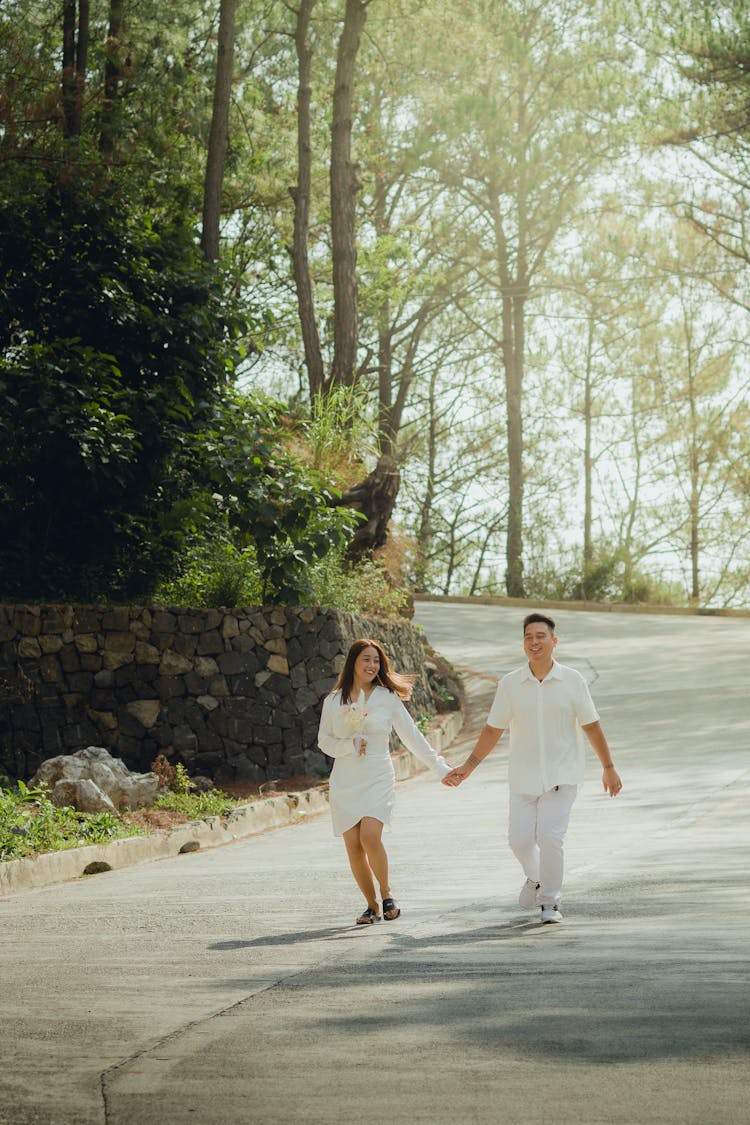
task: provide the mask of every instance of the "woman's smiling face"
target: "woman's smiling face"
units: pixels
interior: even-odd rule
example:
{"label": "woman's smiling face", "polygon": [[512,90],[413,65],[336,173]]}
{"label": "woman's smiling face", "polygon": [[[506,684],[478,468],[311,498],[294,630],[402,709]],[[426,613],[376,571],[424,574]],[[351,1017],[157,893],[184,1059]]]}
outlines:
{"label": "woman's smiling face", "polygon": [[380,658],[377,649],[372,646],[367,646],[361,650],[355,661],[354,668],[354,674],[355,682],[365,685],[369,685],[377,676],[380,670]]}

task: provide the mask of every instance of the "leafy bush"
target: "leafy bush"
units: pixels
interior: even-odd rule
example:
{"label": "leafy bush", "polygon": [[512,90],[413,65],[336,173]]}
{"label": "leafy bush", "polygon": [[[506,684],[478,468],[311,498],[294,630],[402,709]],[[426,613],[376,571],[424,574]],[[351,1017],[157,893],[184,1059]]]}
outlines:
{"label": "leafy bush", "polygon": [[596,556],[587,564],[581,564],[582,573],[573,570],[564,578],[564,596],[566,600],[582,600],[603,602],[617,599],[620,593],[622,565],[617,555],[602,553]]}
{"label": "leafy bush", "polygon": [[88,194],[41,180],[36,191],[0,199],[0,397],[0,598],[139,601],[176,575],[190,587],[199,566],[212,554],[211,574],[198,585],[210,602],[299,600],[310,596],[309,567],[353,532],[357,515],[336,507],[335,497],[316,474],[283,449],[280,405],[234,391],[228,384],[241,353],[236,340],[249,327],[247,314],[240,315],[228,277],[203,261],[190,228],[174,223],[158,226],[123,213],[106,193]]}
{"label": "leafy bush", "polygon": [[253,547],[242,549],[234,546],[227,537],[215,536],[191,547],[182,557],[177,575],[157,588],[155,600],[170,605],[208,607],[251,605],[262,603],[264,595],[263,585],[256,552]]}
{"label": "leafy bush", "polygon": [[206,498],[200,483],[195,486],[185,468],[239,355],[235,340],[245,325],[221,273],[204,263],[189,227],[174,222],[157,226],[128,212],[115,197],[60,185],[41,176],[31,190],[0,195],[0,392],[0,594],[7,598],[129,599],[149,591],[160,576],[169,572],[186,539],[205,519]]}
{"label": "leafy bush", "polygon": [[408,594],[403,590],[393,586],[384,567],[377,560],[366,559],[353,564],[348,561],[343,550],[331,552],[315,565],[310,574],[311,594],[310,604],[320,604],[351,612],[380,616],[399,616],[408,604]]}
{"label": "leafy bush", "polygon": [[317,394],[313,400],[310,419],[305,428],[310,460],[313,469],[340,487],[351,484],[352,468],[357,474],[361,471],[366,452],[373,453],[376,448],[376,437],[366,411],[366,396],[358,386],[347,386],[335,385],[328,392]]}
{"label": "leafy bush", "polygon": [[199,819],[208,816],[226,816],[243,802],[231,798],[220,790],[215,788],[200,793],[189,777],[184,765],[178,764],[172,791],[157,798],[154,803],[154,808],[177,811],[193,819]]}
{"label": "leafy bush", "polygon": [[[216,409],[213,425],[206,430],[195,453],[193,479],[205,479],[209,516],[182,554],[173,577],[160,583],[155,594],[159,601],[185,605],[234,605],[276,602],[284,604],[332,604],[349,609],[357,598],[350,592],[349,569],[344,561],[346,546],[359,517],[352,511],[336,507],[335,494],[321,484],[319,476],[284,448],[288,436],[282,424],[279,403],[229,390]],[[345,605],[337,599],[343,582]],[[378,595],[390,593],[378,582]]]}
{"label": "leafy bush", "polygon": [[680,583],[672,582],[658,577],[648,576],[636,570],[624,581],[620,600],[633,604],[644,604],[674,606],[684,606],[688,604],[688,600],[685,590]]}
{"label": "leafy bush", "polygon": [[125,823],[113,814],[106,812],[92,814],[79,812],[68,806],[57,808],[50,799],[45,786],[30,789],[20,780],[14,789],[0,789],[0,860],[16,859],[44,852],[63,850],[87,844],[104,843],[118,838],[140,834],[141,830]]}
{"label": "leafy bush", "polygon": [[556,565],[541,561],[526,571],[524,578],[527,597],[551,600],[584,600],[602,602],[621,602],[661,605],[682,605],[687,601],[679,584],[647,575],[638,570],[629,570],[620,556],[601,545],[590,564],[584,568],[580,551],[571,552]]}

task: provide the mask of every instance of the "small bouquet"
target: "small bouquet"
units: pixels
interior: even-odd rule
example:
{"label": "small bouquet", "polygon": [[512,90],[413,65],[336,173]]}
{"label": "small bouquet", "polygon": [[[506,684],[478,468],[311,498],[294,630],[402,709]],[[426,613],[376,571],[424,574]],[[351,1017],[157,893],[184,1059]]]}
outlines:
{"label": "small bouquet", "polygon": [[360,755],[364,754],[363,741],[366,746],[368,740],[364,736],[364,722],[370,713],[364,704],[364,692],[360,692],[359,699],[343,708],[337,718],[336,725],[336,734],[343,738],[350,734],[356,750]]}

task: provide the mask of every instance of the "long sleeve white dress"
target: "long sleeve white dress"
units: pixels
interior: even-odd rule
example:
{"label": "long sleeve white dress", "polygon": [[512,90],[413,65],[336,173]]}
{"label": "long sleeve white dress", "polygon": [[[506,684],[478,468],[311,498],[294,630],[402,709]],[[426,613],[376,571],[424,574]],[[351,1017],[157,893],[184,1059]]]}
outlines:
{"label": "long sleeve white dress", "polygon": [[[334,691],[324,699],[317,743],[323,752],[335,759],[331,774],[329,795],[334,835],[340,836],[367,815],[390,826],[395,795],[395,776],[390,754],[390,734],[393,729],[407,748],[442,779],[452,768],[430,745],[418,729],[400,697],[378,684],[365,704],[363,697],[353,705],[341,705],[341,691]],[[360,757],[353,741],[357,732],[367,738],[366,753]]]}

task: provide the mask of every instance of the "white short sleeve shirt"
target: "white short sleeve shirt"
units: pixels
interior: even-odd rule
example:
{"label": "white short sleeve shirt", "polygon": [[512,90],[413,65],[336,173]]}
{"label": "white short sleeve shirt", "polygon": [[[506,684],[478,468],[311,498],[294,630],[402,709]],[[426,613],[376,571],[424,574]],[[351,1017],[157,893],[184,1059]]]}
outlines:
{"label": "white short sleeve shirt", "polygon": [[599,717],[584,678],[577,670],[553,661],[552,669],[541,683],[533,675],[527,664],[501,678],[487,721],[489,726],[508,730],[510,739],[509,784],[510,792],[538,796],[560,784],[581,784],[584,778],[585,756],[581,726],[597,721]]}

